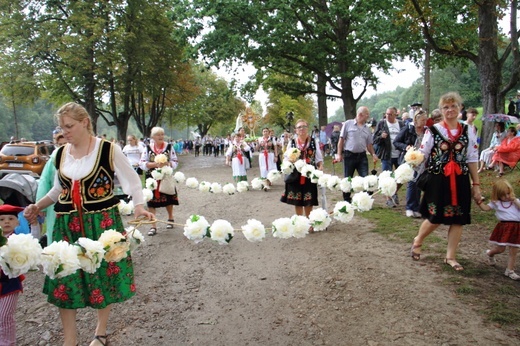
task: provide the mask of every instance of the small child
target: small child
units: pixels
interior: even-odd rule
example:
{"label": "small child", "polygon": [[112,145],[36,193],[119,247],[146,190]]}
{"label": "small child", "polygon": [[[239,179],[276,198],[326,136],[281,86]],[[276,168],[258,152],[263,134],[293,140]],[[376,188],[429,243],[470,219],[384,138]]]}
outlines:
{"label": "small child", "polygon": [[495,227],[490,237],[490,243],[495,245],[492,249],[485,252],[488,257],[488,264],[495,265],[496,263],[494,256],[505,251],[507,245],[509,248],[509,257],[507,267],[504,275],[514,280],[520,280],[520,276],[514,272],[517,253],[520,246],[520,200],[515,197],[513,188],[507,180],[503,179],[498,179],[493,186],[490,203],[486,205],[481,202],[477,203],[481,210],[487,211],[491,210],[495,210],[495,214],[499,222]]}
{"label": "small child", "polygon": [[[19,295],[22,290],[23,275],[11,279],[0,270],[0,340],[2,345],[16,345],[16,334],[15,311]],[[19,224],[17,214],[25,208],[5,204],[0,206],[0,228],[3,232],[3,237],[7,238],[14,233],[15,229]]]}

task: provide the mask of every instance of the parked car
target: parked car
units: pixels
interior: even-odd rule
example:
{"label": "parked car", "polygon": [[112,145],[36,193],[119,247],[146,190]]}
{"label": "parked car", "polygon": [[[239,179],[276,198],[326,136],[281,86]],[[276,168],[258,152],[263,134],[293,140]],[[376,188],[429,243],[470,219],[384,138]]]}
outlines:
{"label": "parked car", "polygon": [[34,177],[39,177],[45,165],[54,149],[54,146],[51,141],[27,141],[29,142],[10,143],[4,145],[0,151],[0,177],[10,173],[28,174]]}

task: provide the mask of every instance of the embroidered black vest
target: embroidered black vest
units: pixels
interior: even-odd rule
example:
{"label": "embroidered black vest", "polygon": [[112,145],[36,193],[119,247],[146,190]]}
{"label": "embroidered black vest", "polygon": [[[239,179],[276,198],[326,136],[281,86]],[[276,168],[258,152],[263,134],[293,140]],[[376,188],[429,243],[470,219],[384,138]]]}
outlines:
{"label": "embroidered black vest", "polygon": [[[310,138],[309,139],[309,144],[305,150],[300,153],[300,159],[305,159],[306,163],[312,165],[316,167],[316,156],[315,158],[316,150],[316,143],[314,139]],[[291,139],[293,148],[299,148],[296,144],[296,140],[295,139]]]}
{"label": "embroidered black vest", "polygon": [[463,174],[469,174],[469,169],[466,161],[467,155],[467,151],[469,143],[468,132],[468,125],[462,125],[462,133],[456,142],[452,142],[441,134],[434,125],[429,128],[432,134],[434,140],[434,144],[430,156],[427,168],[430,173],[439,174],[444,173],[444,168],[450,159],[450,155],[453,155],[453,159],[460,167]]}
{"label": "embroidered black vest", "polygon": [[[155,160],[156,155],[149,144],[146,148],[148,156],[148,161],[150,162],[154,162]],[[159,154],[164,154],[168,159],[170,162],[171,152],[173,150],[173,146],[169,143],[168,143],[164,151],[163,151]],[[153,176],[150,175],[153,170],[150,169],[145,172],[145,178],[149,178]]]}
{"label": "embroidered black vest", "polygon": [[[83,210],[87,212],[93,212],[111,208],[115,206],[119,203],[119,199],[114,195],[114,181],[113,152],[112,143],[102,139],[100,144],[100,148],[97,153],[97,157],[92,171],[84,178],[80,182],[80,190]],[[74,211],[75,209],[72,203],[72,197],[71,193],[73,182],[71,179],[63,175],[60,171],[60,167],[64,159],[63,152],[65,146],[58,148],[55,163],[60,183],[63,189],[55,206],[55,211],[59,213],[68,213]]]}

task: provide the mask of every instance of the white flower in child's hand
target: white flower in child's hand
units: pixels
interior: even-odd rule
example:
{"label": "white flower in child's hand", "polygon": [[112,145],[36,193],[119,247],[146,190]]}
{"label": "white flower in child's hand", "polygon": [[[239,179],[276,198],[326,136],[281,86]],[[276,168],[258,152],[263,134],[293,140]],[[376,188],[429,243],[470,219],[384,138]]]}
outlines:
{"label": "white flower in child's hand", "polygon": [[354,215],[354,207],[349,203],[345,201],[339,201],[341,202],[337,202],[334,208],[333,213],[334,218],[339,221],[345,223],[347,223],[351,221]]}
{"label": "white flower in child's hand", "polygon": [[285,174],[290,174],[294,169],[294,164],[287,160],[283,160],[281,165],[281,169],[284,175]]}
{"label": "white flower in child's hand", "polygon": [[410,181],[414,178],[414,174],[415,172],[411,166],[407,163],[403,163],[396,169],[394,173],[395,179],[398,184],[402,184],[406,183]]}
{"label": "white flower in child's hand", "polygon": [[396,180],[392,177],[390,176],[381,178],[381,175],[379,178],[378,187],[382,194],[389,197],[394,195],[397,190],[397,185]]}
{"label": "white flower in child's hand", "polygon": [[36,270],[41,261],[41,255],[42,249],[36,238],[29,234],[12,234],[7,240],[7,244],[0,248],[0,265],[5,274],[10,278],[14,278],[26,273],[31,270]]}
{"label": "white flower in child's hand", "polygon": [[78,239],[76,249],[77,247],[77,253],[78,259],[80,263],[81,269],[89,273],[95,273],[100,266],[104,256],[105,252],[101,243],[88,238],[82,237]]}

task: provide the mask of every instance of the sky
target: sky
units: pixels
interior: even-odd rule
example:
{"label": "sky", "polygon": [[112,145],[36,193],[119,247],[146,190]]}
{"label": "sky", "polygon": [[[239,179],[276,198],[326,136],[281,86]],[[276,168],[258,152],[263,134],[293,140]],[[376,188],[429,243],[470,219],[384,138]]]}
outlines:
{"label": "sky", "polygon": [[[379,79],[377,90],[369,87],[363,97],[369,97],[376,94],[394,90],[399,86],[405,88],[410,87],[415,80],[420,77],[421,70],[414,65],[410,60],[403,61],[393,61],[393,70],[388,75],[378,71],[376,73]],[[245,84],[248,80],[249,76],[253,75],[255,71],[254,67],[250,66],[240,66],[235,74],[223,68],[214,70],[218,75],[229,82],[233,77],[237,80],[239,84]],[[334,101],[327,100],[328,115],[333,116],[337,109],[342,107],[342,102],[339,98]],[[255,96],[255,99],[261,102],[265,111],[267,107],[267,95],[263,90],[259,90]],[[363,88],[354,88],[354,97],[360,94]]]}

